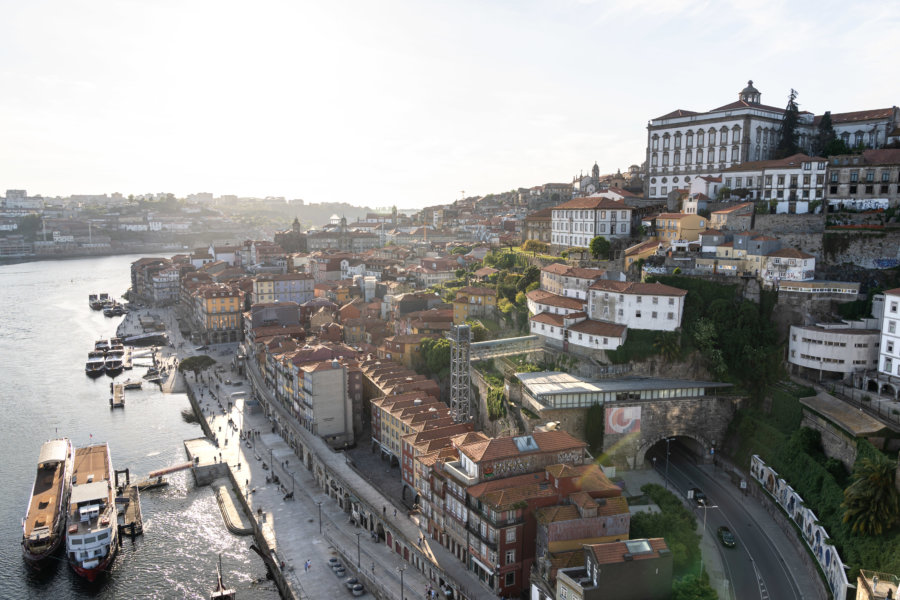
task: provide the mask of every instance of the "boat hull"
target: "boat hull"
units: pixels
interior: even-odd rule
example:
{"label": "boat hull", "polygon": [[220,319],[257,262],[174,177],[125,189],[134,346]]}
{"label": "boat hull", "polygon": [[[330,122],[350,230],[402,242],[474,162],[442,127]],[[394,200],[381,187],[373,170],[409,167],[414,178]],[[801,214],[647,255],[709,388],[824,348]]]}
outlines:
{"label": "boat hull", "polygon": [[84,578],[90,582],[94,582],[97,578],[106,571],[113,561],[117,549],[116,545],[111,545],[109,554],[94,567],[86,568],[70,561],[70,564],[75,573]]}
{"label": "boat hull", "polygon": [[[37,563],[51,556],[57,551],[65,537],[66,515],[66,507],[69,501],[70,490],[69,481],[73,468],[73,457],[74,449],[69,439],[63,438],[66,442],[65,449],[66,455],[62,462],[60,476],[57,484],[38,490],[38,479],[47,480],[41,476],[42,471],[40,465],[32,492],[32,503],[42,496],[34,494],[45,494],[48,490],[52,490],[52,497],[56,498],[55,513],[47,524],[39,529],[28,529],[27,521],[42,518],[32,512],[33,504],[31,504],[23,522],[23,531],[22,546],[24,559],[30,563]],[[46,510],[45,505],[39,507]]]}
{"label": "boat hull", "polygon": [[88,377],[93,378],[97,378],[101,376],[105,373],[105,367],[101,369],[86,369],[85,372]]}

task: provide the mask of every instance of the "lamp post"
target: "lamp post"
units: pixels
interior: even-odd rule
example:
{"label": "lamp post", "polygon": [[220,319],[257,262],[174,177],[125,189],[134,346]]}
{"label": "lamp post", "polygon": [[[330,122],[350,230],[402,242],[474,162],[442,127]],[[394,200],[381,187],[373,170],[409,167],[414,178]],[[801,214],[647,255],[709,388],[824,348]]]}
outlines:
{"label": "lamp post", "polygon": [[670,446],[670,442],[675,440],[674,436],[673,438],[666,438],[667,449],[666,452],[666,458],[665,481],[665,489],[668,490],[668,482],[669,484],[668,475],[669,468]]}
{"label": "lamp post", "polygon": [[404,576],[405,567],[398,567],[399,573],[400,571],[401,585],[401,597],[400,595],[401,600],[405,600],[404,591],[404,580],[403,576]]}
{"label": "lamp post", "polygon": [[316,503],[318,507],[319,532],[320,534],[322,533],[322,529],[321,512],[322,501],[317,501]]}
{"label": "lamp post", "polygon": [[357,564],[358,570],[360,567],[360,540],[361,532],[356,532],[357,540]]}
{"label": "lamp post", "polygon": [[[701,499],[700,502],[703,507],[704,511],[703,526],[703,535],[707,534],[706,533],[707,513],[707,508],[718,508],[717,505],[708,506],[705,499]],[[700,576],[703,572],[703,556],[701,551],[700,566]]]}

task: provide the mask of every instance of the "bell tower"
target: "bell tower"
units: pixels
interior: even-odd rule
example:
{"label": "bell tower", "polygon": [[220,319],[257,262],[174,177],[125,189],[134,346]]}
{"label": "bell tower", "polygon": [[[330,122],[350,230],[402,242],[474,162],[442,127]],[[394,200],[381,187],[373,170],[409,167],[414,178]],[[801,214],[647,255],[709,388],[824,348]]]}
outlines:
{"label": "bell tower", "polygon": [[742,90],[739,94],[739,100],[753,104],[761,104],[761,94],[753,85],[753,81],[749,79],[747,87]]}

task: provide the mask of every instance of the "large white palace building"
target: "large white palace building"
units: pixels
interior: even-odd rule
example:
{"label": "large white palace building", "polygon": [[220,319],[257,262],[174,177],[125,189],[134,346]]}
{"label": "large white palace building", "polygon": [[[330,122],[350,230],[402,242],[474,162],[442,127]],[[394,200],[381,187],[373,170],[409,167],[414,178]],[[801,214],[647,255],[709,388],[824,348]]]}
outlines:
{"label": "large white palace building", "polygon": [[[646,157],[645,198],[665,198],[672,190],[688,188],[692,179],[699,176],[719,176],[724,169],[747,162],[771,159],[779,140],[781,124],[785,109],[761,104],[761,94],[750,80],[736,101],[703,113],[679,109],[649,121]],[[851,147],[863,145],[869,148],[881,148],[900,125],[900,110],[895,106],[890,108],[832,114],[834,131]],[[798,142],[801,150],[808,153],[821,117],[801,110]]]}

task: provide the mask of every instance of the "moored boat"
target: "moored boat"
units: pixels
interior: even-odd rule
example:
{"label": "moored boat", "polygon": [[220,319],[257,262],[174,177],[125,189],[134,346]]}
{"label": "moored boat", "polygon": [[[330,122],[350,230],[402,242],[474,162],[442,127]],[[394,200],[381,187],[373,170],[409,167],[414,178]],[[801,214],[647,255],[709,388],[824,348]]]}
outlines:
{"label": "moored boat", "polygon": [[110,344],[109,340],[105,339],[100,339],[95,342],[94,349],[99,350],[105,352],[110,348]]}
{"label": "moored boat", "polygon": [[114,377],[122,373],[124,366],[122,355],[110,352],[105,359],[105,373],[110,376]]}
{"label": "moored boat", "polygon": [[141,380],[129,380],[123,383],[124,389],[129,390],[137,389],[141,389],[143,381]]}
{"label": "moored boat", "polygon": [[89,295],[89,303],[90,307],[94,310],[102,310],[107,302],[109,301],[109,297],[107,293],[100,293],[99,295],[95,294]]}
{"label": "moored boat", "polygon": [[85,366],[85,372],[87,376],[94,378],[101,376],[105,373],[105,359],[101,356],[97,358],[89,358]]}
{"label": "moored boat", "polygon": [[72,478],[72,486],[67,517],[66,544],[67,557],[74,571],[89,581],[94,581],[98,575],[108,568],[114,558],[117,549],[118,529],[114,486],[110,478],[113,472],[108,444],[99,444],[75,450],[74,470]]}
{"label": "moored boat", "polygon": [[23,525],[23,553],[26,560],[33,562],[39,561],[51,555],[59,546],[65,534],[66,513],[70,489],[69,482],[73,467],[73,446],[68,438],[50,440],[43,444],[40,451],[37,471],[26,516]]}

